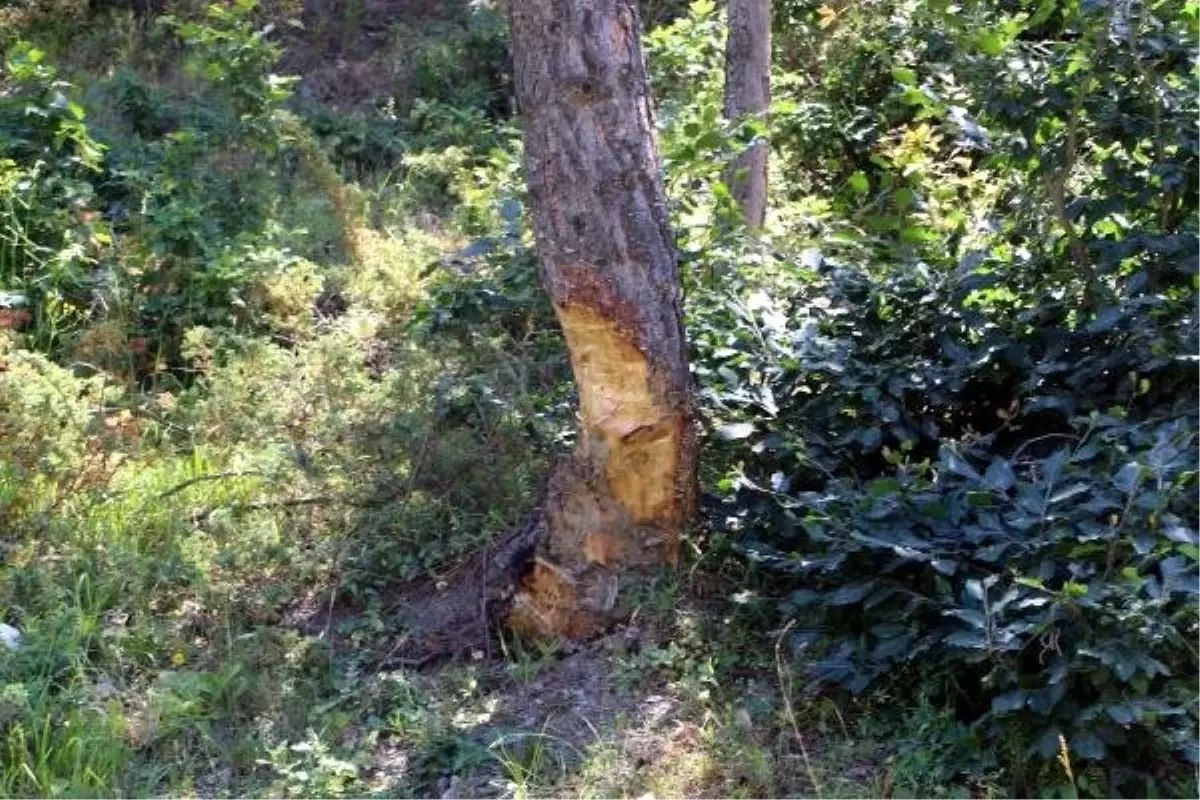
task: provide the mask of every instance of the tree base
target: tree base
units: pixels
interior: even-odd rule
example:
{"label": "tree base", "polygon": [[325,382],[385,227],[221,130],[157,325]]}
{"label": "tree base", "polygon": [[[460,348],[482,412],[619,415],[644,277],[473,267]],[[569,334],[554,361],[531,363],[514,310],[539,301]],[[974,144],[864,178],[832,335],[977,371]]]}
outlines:
{"label": "tree base", "polygon": [[633,522],[624,507],[609,495],[605,476],[598,475],[582,451],[571,458],[562,459],[552,472],[539,512],[539,537],[533,560],[513,598],[509,618],[510,628],[534,638],[583,639],[599,636],[620,621],[619,595],[624,587],[635,583],[639,575],[677,560],[678,546],[676,531]]}
{"label": "tree base", "polygon": [[395,604],[401,609],[401,637],[391,654],[399,663],[424,665],[472,651],[490,652],[498,631],[505,627],[531,639],[578,641],[599,637],[623,620],[626,609],[620,602],[623,593],[666,565],[676,563],[678,548],[677,531],[634,522],[621,503],[608,495],[607,475],[588,460],[586,447],[555,464],[538,502],[518,530],[481,550],[440,581],[416,586]]}

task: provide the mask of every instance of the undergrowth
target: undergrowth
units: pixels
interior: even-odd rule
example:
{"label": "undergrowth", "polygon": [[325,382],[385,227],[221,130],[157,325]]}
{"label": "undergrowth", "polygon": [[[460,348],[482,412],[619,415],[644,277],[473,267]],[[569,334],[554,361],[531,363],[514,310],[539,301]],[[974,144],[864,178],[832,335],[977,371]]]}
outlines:
{"label": "undergrowth", "polygon": [[[382,26],[373,4],[343,3],[319,18],[290,2],[114,3],[26,0],[0,12],[0,618],[20,639],[0,649],[0,796],[784,795],[850,796],[1195,795],[1197,630],[1196,199],[1195,3],[1073,4],[890,2],[837,7],[779,1],[771,125],[721,121],[722,29],[714,2],[649,4],[647,42],[687,298],[687,324],[705,426],[703,522],[685,537],[686,565],[630,598],[629,626],[579,653],[505,637],[430,673],[394,663],[409,587],[431,586],[525,515],[551,458],[572,446],[573,397],[566,354],[536,274],[500,14],[481,2]],[[721,178],[728,157],[760,135],[772,141],[772,211],[765,232],[740,229]],[[559,730],[541,700],[570,696],[575,728]]]}

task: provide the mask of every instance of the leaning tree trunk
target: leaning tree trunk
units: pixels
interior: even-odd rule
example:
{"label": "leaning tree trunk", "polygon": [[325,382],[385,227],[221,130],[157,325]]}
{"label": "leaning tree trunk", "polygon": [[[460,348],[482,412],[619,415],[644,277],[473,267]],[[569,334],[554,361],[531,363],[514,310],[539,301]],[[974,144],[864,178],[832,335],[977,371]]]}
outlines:
{"label": "leaning tree trunk", "polygon": [[[725,67],[725,117],[733,122],[748,116],[766,117],[770,100],[771,28],[771,0],[728,0],[727,15],[727,37]],[[763,225],[767,204],[767,168],[768,148],[765,142],[757,141],[735,159],[730,171],[729,184],[734,198],[742,210],[747,225],[758,229]]]}
{"label": "leaning tree trunk", "polygon": [[542,533],[532,570],[515,599],[511,619],[515,626],[547,635],[577,638],[595,634],[615,618],[620,590],[641,571],[677,560],[679,528],[693,516],[696,502],[694,406],[681,319],[681,289],[657,150],[648,80],[640,43],[639,22],[633,0],[512,0],[510,14],[517,100],[522,123],[530,207],[543,280],[564,332],[580,400],[581,431],[574,455],[555,466],[541,510]]}

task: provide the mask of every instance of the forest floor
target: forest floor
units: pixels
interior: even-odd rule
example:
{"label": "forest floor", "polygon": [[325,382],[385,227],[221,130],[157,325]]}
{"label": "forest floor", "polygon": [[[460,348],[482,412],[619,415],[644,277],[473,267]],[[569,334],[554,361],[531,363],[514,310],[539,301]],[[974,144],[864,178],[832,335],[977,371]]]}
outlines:
{"label": "forest floor", "polygon": [[[847,718],[833,700],[797,691],[788,658],[743,660],[736,652],[762,637],[739,628],[750,622],[737,604],[721,596],[718,576],[692,573],[687,583],[665,575],[647,588],[632,620],[593,642],[528,642],[499,629],[455,657],[411,660],[394,657],[406,640],[402,634],[373,674],[363,676],[360,699],[392,697],[392,713],[385,722],[395,730],[425,725],[425,735],[412,739],[379,735],[378,719],[369,714],[343,729],[338,745],[353,754],[362,785],[380,796],[412,794],[447,798],[556,796],[637,797],[898,796],[914,795],[956,796],[967,789],[929,784],[889,732]],[[354,610],[332,605],[288,621],[329,640],[331,659],[353,645],[332,631],[354,627]],[[409,598],[395,595],[385,625],[396,632],[411,627]],[[421,590],[412,605],[425,608],[432,598]],[[398,687],[415,705],[394,705]]]}
{"label": "forest floor", "polygon": [[[852,732],[841,709],[831,699],[797,690],[792,659],[777,648],[773,654],[746,603],[754,603],[737,581],[712,569],[665,571],[634,590],[638,601],[629,619],[593,641],[530,641],[506,629],[502,619],[461,622],[453,609],[479,594],[477,571],[469,566],[497,546],[494,540],[439,578],[400,582],[382,591],[382,603],[370,610],[337,599],[338,591],[311,593],[283,614],[279,624],[327,644],[331,668],[347,670],[348,683],[357,686],[358,719],[341,721],[337,747],[352,759],[356,784],[379,796],[419,795],[447,798],[556,796],[631,797],[894,796],[898,750],[884,729],[878,742],[862,724]],[[356,660],[356,635],[364,626],[375,631],[371,660]],[[928,785],[901,765],[901,786],[943,795],[947,787]],[[216,780],[196,782],[201,793],[222,794],[220,775],[232,780],[232,771],[219,772]],[[370,708],[387,709],[383,727]]]}

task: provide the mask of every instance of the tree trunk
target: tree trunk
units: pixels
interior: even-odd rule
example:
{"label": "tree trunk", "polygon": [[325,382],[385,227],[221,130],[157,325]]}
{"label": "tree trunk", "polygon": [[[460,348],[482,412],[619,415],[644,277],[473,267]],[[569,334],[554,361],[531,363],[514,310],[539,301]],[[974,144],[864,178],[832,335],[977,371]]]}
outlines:
{"label": "tree trunk", "polygon": [[679,528],[693,516],[696,502],[694,404],[681,319],[681,289],[657,150],[648,80],[640,43],[639,20],[632,0],[515,0],[509,5],[516,92],[522,123],[530,207],[543,280],[563,329],[580,399],[581,432],[575,453],[555,466],[542,507],[542,532],[533,568],[514,601],[511,622],[517,627],[545,635],[578,638],[594,635],[616,618],[618,594],[641,571],[676,561]]}
{"label": "tree trunk", "polygon": [[[734,122],[749,115],[766,117],[770,101],[771,27],[771,0],[727,0],[727,37],[725,67],[725,117]],[[768,148],[766,142],[758,141],[738,156],[732,165],[728,183],[749,227],[760,228],[764,222],[767,203],[767,170]]]}

